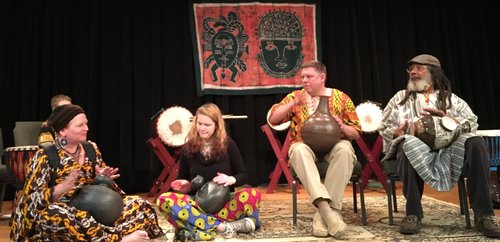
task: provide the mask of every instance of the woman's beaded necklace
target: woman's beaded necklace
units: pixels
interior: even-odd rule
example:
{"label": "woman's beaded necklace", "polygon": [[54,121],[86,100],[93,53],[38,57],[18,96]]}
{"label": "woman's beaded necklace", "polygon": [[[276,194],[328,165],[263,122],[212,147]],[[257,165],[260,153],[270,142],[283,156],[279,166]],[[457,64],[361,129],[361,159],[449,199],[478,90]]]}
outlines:
{"label": "woman's beaded necklace", "polygon": [[211,153],[212,147],[211,143],[205,142],[203,142],[200,153],[203,155],[206,160],[207,160],[211,157]]}
{"label": "woman's beaded necklace", "polygon": [[75,152],[69,152],[68,150],[63,147],[61,147],[65,152],[67,154],[71,157],[76,161],[78,161],[81,154],[80,153],[81,149],[79,144],[76,149]]}

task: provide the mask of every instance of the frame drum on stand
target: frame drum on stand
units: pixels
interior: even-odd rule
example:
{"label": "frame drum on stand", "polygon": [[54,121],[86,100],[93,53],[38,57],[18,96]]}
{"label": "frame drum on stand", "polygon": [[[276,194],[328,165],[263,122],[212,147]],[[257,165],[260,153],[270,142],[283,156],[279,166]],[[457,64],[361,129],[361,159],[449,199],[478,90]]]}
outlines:
{"label": "frame drum on stand", "polygon": [[[381,184],[386,188],[386,177],[384,174],[380,160],[380,156],[382,152],[383,141],[382,136],[378,135],[376,140],[372,148],[368,148],[362,135],[355,141],[366,159],[366,163],[362,172],[361,178],[363,186],[366,186],[372,177],[372,173],[374,173]],[[363,132],[368,134],[377,133],[382,121],[382,110],[376,102],[367,101],[360,104],[356,107],[356,112],[360,121],[361,128]]]}
{"label": "frame drum on stand", "polygon": [[156,129],[157,135],[161,140],[165,144],[172,147],[179,147],[186,143],[186,139],[191,126],[191,120],[193,117],[192,113],[184,107],[177,106],[173,106],[165,110],[159,114],[156,123]]}
{"label": "frame drum on stand", "polygon": [[[271,113],[271,108],[267,113],[266,118],[267,124],[262,125],[261,128],[262,131],[266,136],[277,159],[277,161],[274,170],[270,173],[269,177],[270,181],[267,190],[267,194],[272,194],[276,188],[279,182],[282,173],[284,174],[287,181],[291,189],[295,189],[295,182],[290,170],[288,166],[288,151],[290,144],[291,139],[289,127],[292,122],[288,121],[279,125],[274,125],[269,122],[269,118]],[[277,132],[287,130],[285,138],[280,138]]]}
{"label": "frame drum on stand", "polygon": [[380,107],[376,104],[370,101],[367,101],[360,104],[356,107],[356,112],[360,121],[362,131],[368,133],[373,133],[377,132],[382,121],[382,111]]}
{"label": "frame drum on stand", "polygon": [[288,129],[291,123],[291,121],[288,121],[284,123],[277,125],[275,125],[271,124],[269,120],[271,112],[271,109],[269,109],[266,116],[266,120],[269,126],[274,130],[279,131],[283,131]]}
{"label": "frame drum on stand", "polygon": [[[178,169],[178,148],[186,143],[187,136],[192,124],[191,123],[193,116],[189,110],[179,106],[173,106],[161,112],[157,117],[154,123],[152,138],[148,139],[147,142],[161,162],[164,167],[161,173],[155,180],[147,196],[157,196],[162,193],[169,190],[171,182],[177,177]],[[173,154],[172,156],[166,148],[166,146],[174,148]]]}

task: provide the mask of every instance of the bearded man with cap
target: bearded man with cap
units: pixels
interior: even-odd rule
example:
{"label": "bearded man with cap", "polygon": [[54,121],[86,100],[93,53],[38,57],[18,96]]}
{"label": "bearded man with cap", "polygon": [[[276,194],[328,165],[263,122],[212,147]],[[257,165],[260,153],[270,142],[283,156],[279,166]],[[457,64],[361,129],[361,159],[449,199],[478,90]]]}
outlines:
{"label": "bearded man with cap", "polygon": [[[399,228],[400,232],[406,234],[418,234],[421,227],[423,215],[421,200],[424,189],[424,182],[439,191],[449,191],[457,182],[462,173],[467,177],[467,189],[471,206],[474,212],[475,229],[486,236],[496,238],[500,237],[500,229],[493,221],[494,212],[489,189],[490,185],[488,156],[484,141],[481,137],[476,136],[475,132],[478,128],[477,117],[465,101],[452,93],[451,83],[442,70],[440,62],[436,57],[426,54],[421,54],[409,60],[407,69],[408,77],[407,88],[396,93],[390,100],[383,112],[383,118],[379,131],[384,139],[384,151],[386,155],[382,161],[389,159],[396,159],[398,163],[397,171],[403,183],[403,193],[406,199],[406,216],[402,221]],[[429,146],[421,137],[415,129],[414,122],[425,117],[440,121],[446,129],[452,131],[454,127],[458,127],[452,141],[443,147],[438,148]]]}
{"label": "bearded man with cap", "polygon": [[49,152],[43,148],[39,149],[32,159],[29,167],[29,171],[24,187],[24,192],[13,214],[10,237],[10,241],[147,241],[151,238],[161,237],[163,233],[159,226],[153,206],[145,200],[136,196],[128,196],[114,183],[112,188],[123,198],[123,211],[113,225],[105,225],[100,223],[87,212],[69,205],[72,198],[80,188],[91,184],[96,175],[106,176],[111,179],[115,179],[119,177],[117,168],[108,167],[103,161],[99,150],[95,147],[95,161],[91,160],[81,143],[87,140],[88,122],[84,111],[79,105],[61,105],[55,108],[47,121],[48,126],[52,129],[55,140],[55,146],[59,160],[58,165],[53,169],[49,163]]}

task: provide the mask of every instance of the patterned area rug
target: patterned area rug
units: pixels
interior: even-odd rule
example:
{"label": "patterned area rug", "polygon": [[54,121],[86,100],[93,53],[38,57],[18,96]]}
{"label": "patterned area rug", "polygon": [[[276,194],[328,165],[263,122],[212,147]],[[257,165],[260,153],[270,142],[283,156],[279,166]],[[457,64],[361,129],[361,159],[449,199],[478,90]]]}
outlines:
{"label": "patterned area rug", "polygon": [[[354,213],[352,198],[345,198],[342,213],[344,220],[348,225],[346,231],[341,239],[343,241],[467,241],[495,241],[479,234],[473,229],[466,229],[465,217],[460,215],[460,210],[458,206],[440,201],[424,196],[423,200],[424,212],[423,226],[419,235],[403,235],[398,232],[398,225],[404,216],[404,197],[398,195],[398,206],[400,211],[394,214],[395,225],[388,225],[387,202],[385,195],[375,197],[365,197],[366,203],[368,226],[361,226],[361,214],[359,208],[358,213]],[[251,234],[240,234],[233,238],[219,238],[215,241],[334,241],[334,238],[317,238],[312,236],[312,219],[315,209],[306,199],[300,199],[298,203],[298,226],[294,228],[292,224],[292,206],[290,200],[266,201],[261,201],[261,213],[262,227]],[[173,227],[162,217],[160,217],[160,224],[167,234],[165,238],[160,238],[153,241],[173,241],[174,235]],[[500,220],[496,217],[494,221],[498,224]]]}

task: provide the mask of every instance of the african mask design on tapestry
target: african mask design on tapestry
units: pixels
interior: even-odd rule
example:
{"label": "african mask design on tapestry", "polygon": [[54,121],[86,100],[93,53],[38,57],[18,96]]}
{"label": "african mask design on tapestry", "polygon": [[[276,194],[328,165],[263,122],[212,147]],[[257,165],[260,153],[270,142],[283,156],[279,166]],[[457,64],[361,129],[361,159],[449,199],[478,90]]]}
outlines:
{"label": "african mask design on tapestry", "polygon": [[[213,52],[204,61],[204,68],[206,69],[210,68],[214,82],[225,79],[227,75],[230,75],[230,81],[235,82],[235,77],[239,71],[244,72],[247,70],[247,65],[241,58],[243,53],[248,53],[248,47],[246,43],[248,40],[248,35],[244,33],[244,28],[239,19],[238,15],[234,12],[229,12],[226,19],[226,17],[221,15],[219,19],[208,17],[203,19],[203,38],[204,42],[203,46],[203,50]],[[216,74],[220,68],[220,77]]]}
{"label": "african mask design on tapestry", "polygon": [[260,43],[260,51],[257,55],[259,63],[263,70],[269,75],[276,78],[289,78],[299,71],[303,61],[304,56],[302,52],[302,43],[303,29],[302,24],[297,16],[291,12],[281,11],[272,11],[262,16],[259,21],[257,29],[257,33]]}

